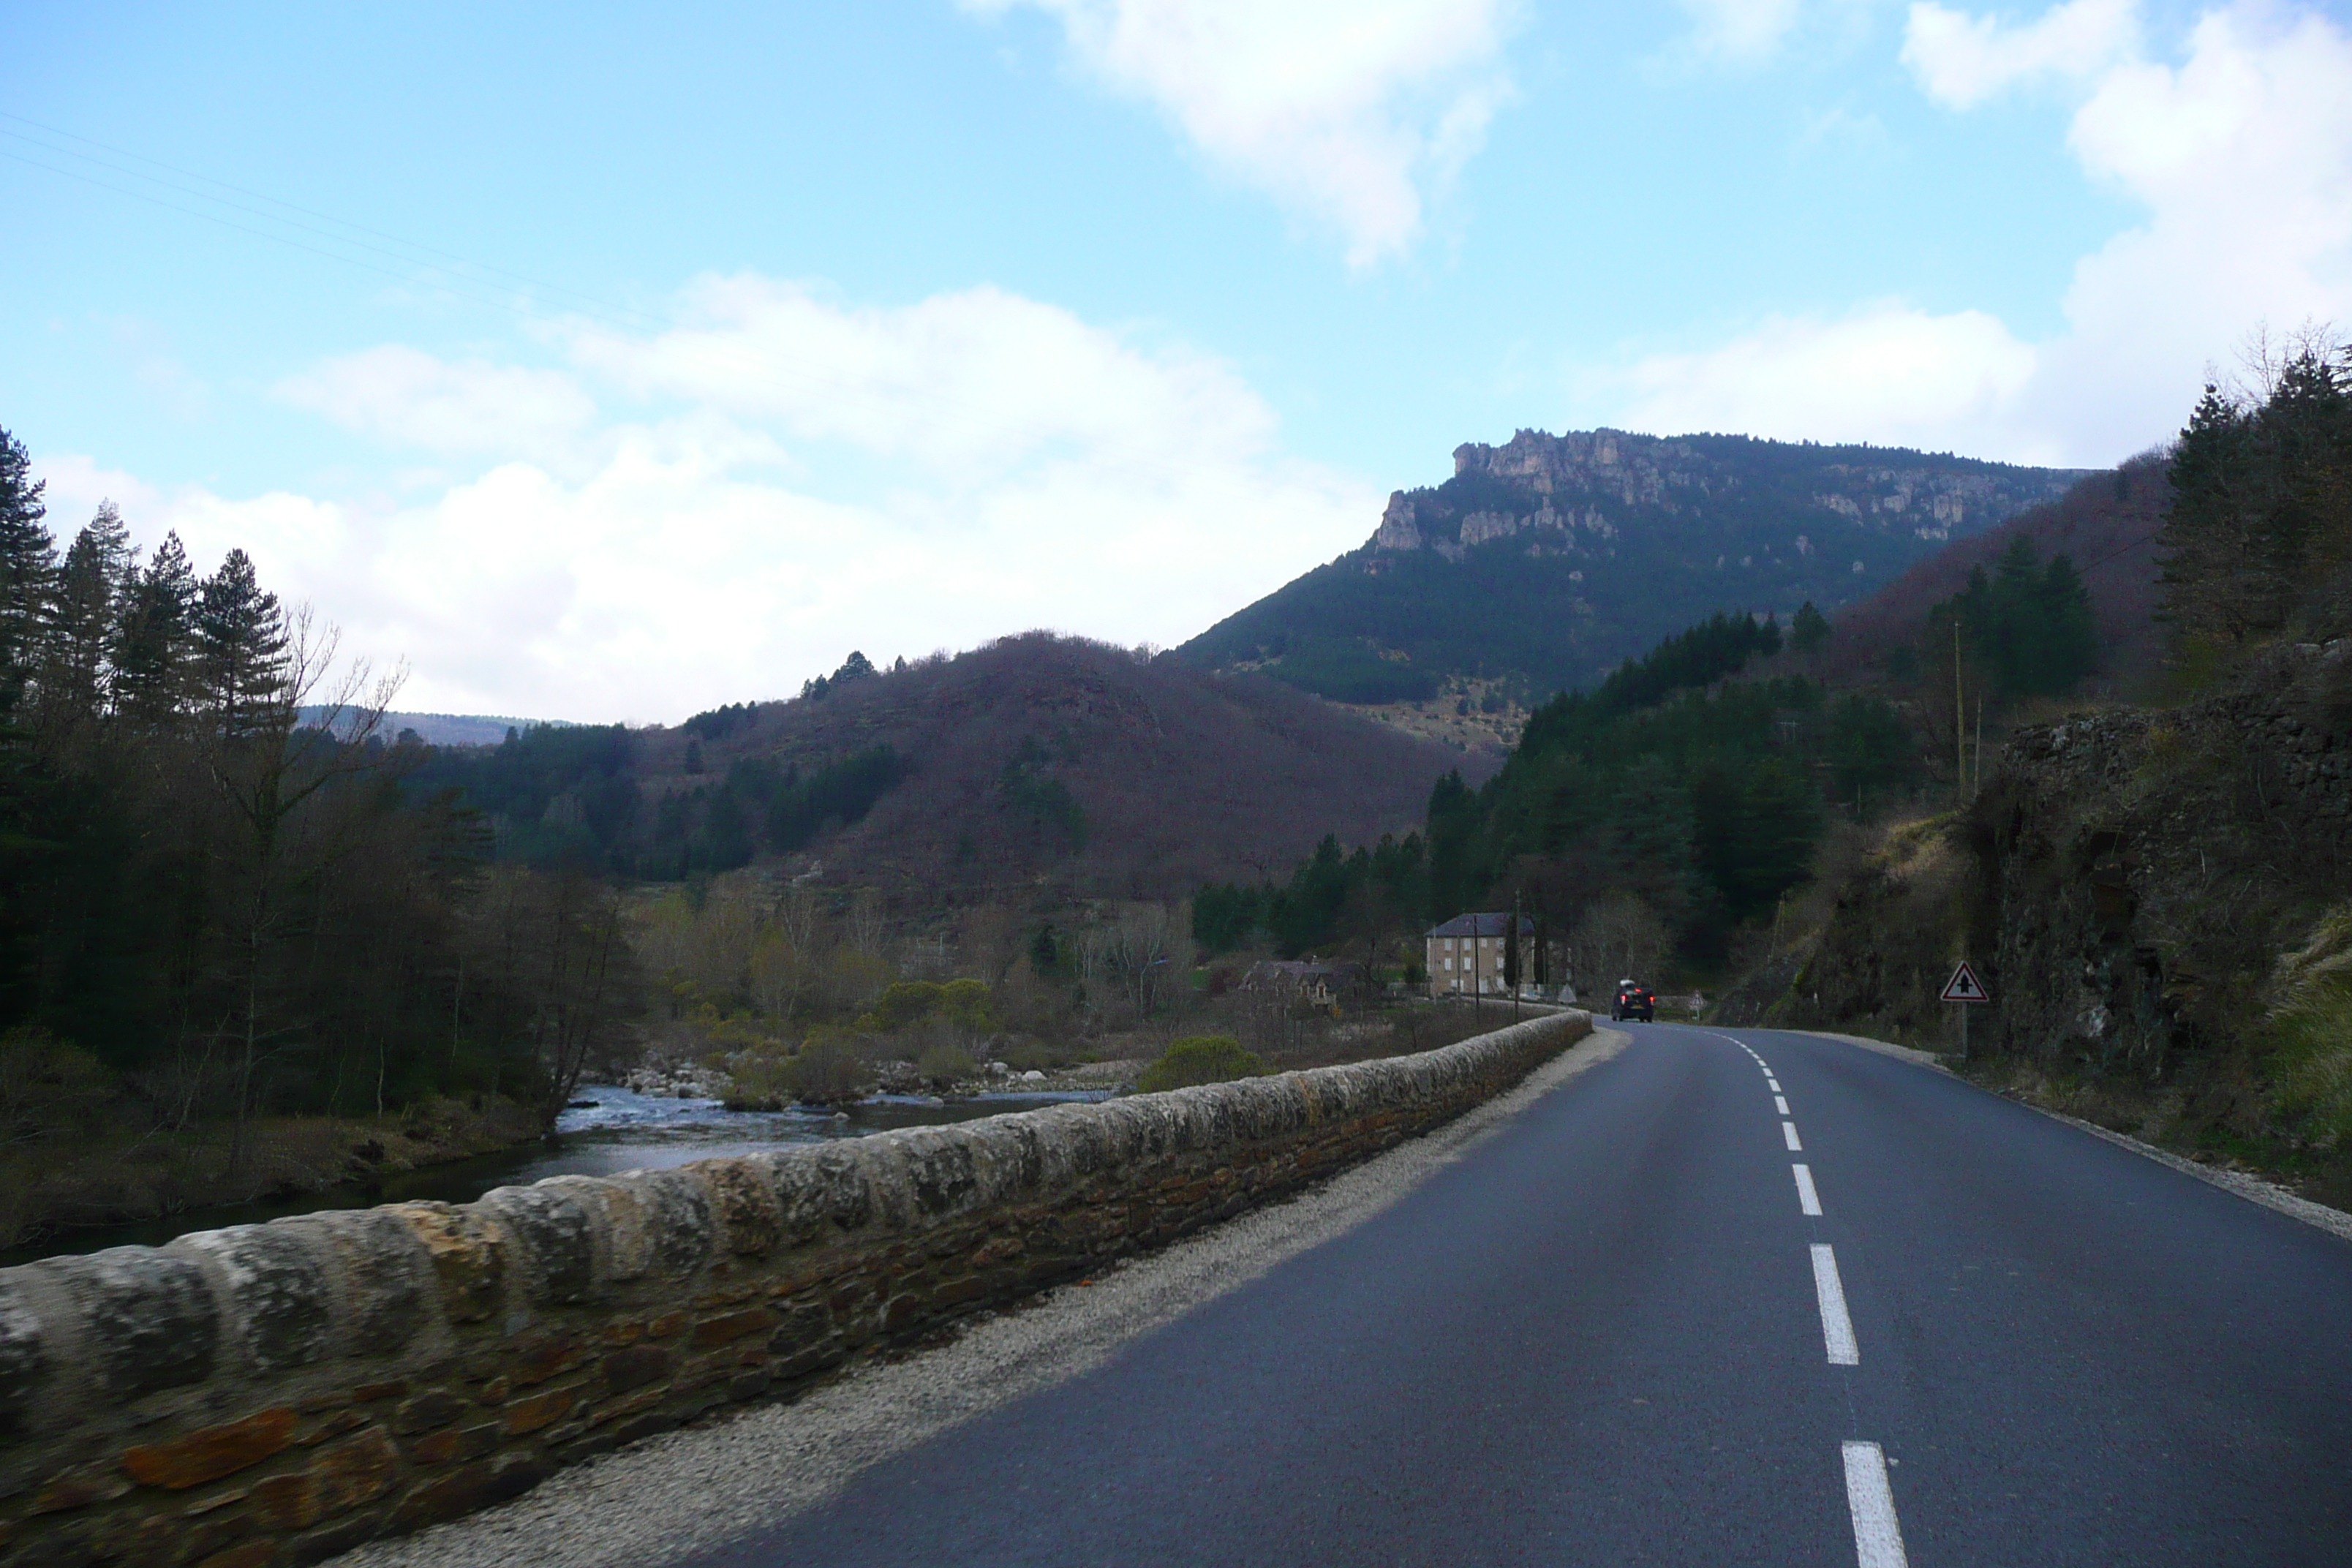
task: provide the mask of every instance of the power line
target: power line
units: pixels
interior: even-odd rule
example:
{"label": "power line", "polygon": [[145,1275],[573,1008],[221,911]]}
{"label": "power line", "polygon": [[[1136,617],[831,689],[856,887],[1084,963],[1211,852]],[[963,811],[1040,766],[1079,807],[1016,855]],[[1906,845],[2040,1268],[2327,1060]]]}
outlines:
{"label": "power line", "polygon": [[[435,263],[497,275],[547,295],[568,297],[588,310],[614,319],[634,317],[644,325],[670,328],[677,323],[656,314],[622,306],[523,274],[483,263],[377,228],[347,220],[2,110],[0,118],[110,155],[163,171],[178,179],[231,193],[241,200],[173,184],[172,181],[75,148],[57,146],[0,125],[0,136],[6,136],[56,156],[73,158],[204,201],[414,266]],[[91,183],[128,195],[139,195],[93,179]],[[308,224],[281,215],[290,212],[316,222]],[[212,216],[193,208],[177,207],[198,216]],[[283,212],[266,211],[249,202]],[[73,173],[43,164],[56,173]]]}
{"label": "power line", "polygon": [[2087,573],[2140,545],[2155,539],[2163,527],[2160,523],[2158,527],[2127,542],[2090,563],[2077,568],[2078,573]]}
{"label": "power line", "polygon": [[[342,219],[0,110],[0,119],[98,151],[84,152],[0,125],[0,135],[56,158],[75,160],[116,176],[160,188],[162,195],[0,147],[0,157],[408,284],[428,270],[436,286],[489,308],[514,312],[528,321],[560,329],[584,321],[621,337],[669,332],[713,332],[669,316],[620,305],[521,273],[477,262],[442,248]],[[883,395],[876,383],[824,374],[715,333],[695,350],[816,392],[872,398]],[[478,277],[492,273],[534,292],[574,300],[568,319],[534,307],[530,299]],[[165,172],[155,174],[100,156],[100,153]],[[255,221],[249,223],[193,203],[205,203]],[[306,222],[265,209],[273,207],[317,221]],[[328,244],[316,244],[280,230],[290,229]],[[174,181],[213,187],[203,191]]]}

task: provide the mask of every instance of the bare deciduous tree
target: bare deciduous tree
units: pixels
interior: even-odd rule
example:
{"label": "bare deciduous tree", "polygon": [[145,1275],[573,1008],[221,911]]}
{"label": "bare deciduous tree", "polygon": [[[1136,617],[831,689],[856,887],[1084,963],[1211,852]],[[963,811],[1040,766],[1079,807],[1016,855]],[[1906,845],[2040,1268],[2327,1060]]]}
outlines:
{"label": "bare deciduous tree", "polygon": [[1631,895],[1612,894],[1592,901],[1570,935],[1568,943],[1574,982],[1587,996],[1597,995],[1620,978],[1630,977],[1654,984],[1671,944],[1664,921],[1645,903]]}

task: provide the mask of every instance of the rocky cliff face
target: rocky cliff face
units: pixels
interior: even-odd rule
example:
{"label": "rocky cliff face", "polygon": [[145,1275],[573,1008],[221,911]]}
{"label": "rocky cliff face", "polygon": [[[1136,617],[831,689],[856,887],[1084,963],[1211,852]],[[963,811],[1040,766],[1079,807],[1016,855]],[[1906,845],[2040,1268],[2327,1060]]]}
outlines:
{"label": "rocky cliff face", "polygon": [[1795,964],[1758,975],[1738,994],[1736,1018],[1874,1035],[1950,1050],[1957,1010],[1936,997],[1955,959],[1970,958],[1995,998],[1972,1018],[1972,1048],[1997,1057],[1992,1071],[2027,1074],[2031,1092],[2139,1135],[2188,1146],[2245,1149],[2276,1167],[2294,1165],[2302,1138],[2272,1063],[2276,967],[2352,889],[2352,640],[2276,648],[2252,662],[2228,690],[2178,708],[2096,710],[2014,731],[1985,791],[1969,810],[1898,829],[1834,889],[1834,910]]}
{"label": "rocky cliff face", "polygon": [[1992,860],[2001,1039],[2011,1049],[2043,1059],[2163,1075],[2179,1051],[2229,1047],[2268,1005],[2264,986],[2276,954],[2300,942],[2319,909],[2352,886],[2352,641],[2278,650],[2231,692],[2176,710],[2105,711],[2021,731],[2012,737],[1981,812]]}
{"label": "rocky cliff face", "polygon": [[1418,696],[1463,701],[1468,681],[1504,681],[1532,702],[1554,689],[1587,685],[1625,659],[1718,611],[1790,614],[1808,600],[1827,613],[1867,596],[1953,541],[2063,494],[2082,475],[1895,449],[1805,445],[1706,435],[1661,438],[1603,429],[1555,435],[1523,430],[1504,445],[1457,447],[1453,476],[1440,485],[1394,493],[1369,542],[1227,618],[1178,651],[1208,668],[1251,667],[1344,701],[1384,701],[1350,693],[1399,686],[1401,670],[1418,676]]}
{"label": "rocky cliff face", "polygon": [[[1393,493],[1370,546],[1379,552],[1433,551],[1452,561],[1486,542],[1528,534],[1530,551],[1605,553],[1633,513],[1650,511],[1672,517],[1745,509],[1759,502],[1800,518],[1806,510],[1938,544],[2061,494],[2079,472],[2030,469],[1893,450],[1870,462],[1868,448],[1824,448],[1710,437],[1665,438],[1599,429],[1559,435],[1523,429],[1503,447],[1466,443],[1454,451],[1457,485]],[[1799,532],[1788,543],[1800,556],[1812,552],[1815,541]]]}

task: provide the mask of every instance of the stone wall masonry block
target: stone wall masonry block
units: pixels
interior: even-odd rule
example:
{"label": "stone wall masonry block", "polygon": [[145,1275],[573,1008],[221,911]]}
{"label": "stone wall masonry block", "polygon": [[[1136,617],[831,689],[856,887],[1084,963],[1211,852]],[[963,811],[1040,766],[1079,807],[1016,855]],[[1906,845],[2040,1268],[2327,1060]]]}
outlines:
{"label": "stone wall masonry block", "polygon": [[538,1431],[551,1425],[571,1412],[581,1397],[582,1390],[576,1385],[567,1384],[548,1388],[515,1400],[506,1407],[502,1419],[503,1432],[510,1437]]}
{"label": "stone wall masonry block", "polygon": [[508,1382],[516,1386],[531,1386],[544,1383],[583,1363],[590,1349],[579,1333],[559,1329],[529,1331],[509,1341],[495,1363]]}
{"label": "stone wall masonry block", "polygon": [[286,1448],[292,1440],[299,1418],[292,1409],[281,1408],[264,1412],[236,1422],[194,1431],[170,1442],[131,1447],[122,1455],[121,1468],[141,1485],[182,1490],[216,1479],[256,1465]]}
{"label": "stone wall masonry block", "polygon": [[469,1402],[446,1390],[435,1389],[404,1401],[395,1408],[390,1421],[391,1431],[404,1436],[421,1433],[449,1425],[464,1416],[472,1406]]}
{"label": "stone wall masonry block", "polygon": [[425,1319],[424,1307],[435,1286],[429,1253],[413,1229],[388,1209],[326,1211],[272,1221],[268,1228],[295,1236],[309,1245],[314,1255],[328,1259],[341,1286],[337,1301],[347,1353],[372,1358],[394,1357],[407,1349]]}
{"label": "stone wall masonry block", "polygon": [[735,1401],[793,1387],[854,1355],[919,1338],[964,1314],[1087,1272],[1337,1172],[1504,1089],[1590,1028],[1581,1014],[1537,1020],[1419,1056],[991,1118],[610,1178],[565,1177],[492,1192],[472,1205],[415,1203],[308,1215],[0,1271],[0,1566],[56,1561],[293,1563],[470,1511],[530,1489],[552,1469]]}
{"label": "stone wall masonry block", "polygon": [[451,1323],[467,1323],[487,1320],[498,1311],[504,1284],[504,1234],[493,1219],[475,1207],[431,1202],[391,1205],[384,1210],[408,1227],[426,1251],[439,1288],[443,1313]]}
{"label": "stone wall masonry block", "polygon": [[264,1225],[249,1225],[183,1236],[166,1250],[210,1263],[223,1285],[242,1350],[255,1367],[265,1373],[289,1370],[322,1360],[331,1348],[336,1287],[327,1265],[292,1231]]}
{"label": "stone wall masonry block", "polygon": [[667,1279],[684,1279],[700,1270],[712,1256],[716,1238],[711,1202],[700,1179],[690,1171],[674,1170],[631,1174],[611,1179],[611,1184],[635,1192],[653,1236],[655,1268]]}
{"label": "stone wall masonry block", "polygon": [[684,1168],[701,1183],[709,1194],[726,1251],[739,1257],[763,1257],[774,1250],[783,1240],[784,1216],[782,1205],[765,1169],[747,1160],[717,1159],[694,1163]]}
{"label": "stone wall masonry block", "polygon": [[21,1289],[0,1284],[0,1440],[20,1434],[49,1379],[50,1366],[40,1318]]}
{"label": "stone wall masonry block", "polygon": [[892,1231],[904,1231],[917,1227],[924,1217],[916,1204],[904,1133],[888,1139],[862,1138],[855,1141],[849,1152],[862,1171],[874,1209],[870,1226]]}
{"label": "stone wall masonry block", "polygon": [[79,1313],[83,1349],[100,1391],[116,1401],[127,1401],[147,1393],[201,1381],[210,1373],[218,1333],[218,1311],[201,1267],[194,1259],[156,1249],[125,1246],[86,1257],[52,1258],[26,1266],[26,1273],[60,1286]]}
{"label": "stone wall masonry block", "polygon": [[915,1214],[928,1220],[960,1211],[973,1194],[977,1184],[973,1172],[971,1152],[962,1138],[948,1129],[919,1128],[911,1130],[900,1145],[904,1157],[908,1195]]}
{"label": "stone wall masonry block", "polygon": [[602,1359],[601,1371],[607,1388],[616,1394],[668,1378],[675,1372],[677,1357],[667,1348],[654,1345],[641,1345],[614,1352]]}
{"label": "stone wall masonry block", "polygon": [[493,1214],[529,1260],[528,1297],[535,1306],[577,1302],[585,1297],[595,1279],[598,1251],[610,1249],[596,1223],[603,1215],[568,1191],[569,1179],[557,1178],[530,1186],[498,1187],[478,1201],[478,1206]]}

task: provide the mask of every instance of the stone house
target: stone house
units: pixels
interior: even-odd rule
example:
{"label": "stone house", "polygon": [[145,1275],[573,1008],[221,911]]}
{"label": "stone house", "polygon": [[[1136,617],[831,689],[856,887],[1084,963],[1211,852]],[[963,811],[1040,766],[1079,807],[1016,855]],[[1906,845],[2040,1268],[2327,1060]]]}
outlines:
{"label": "stone house", "polygon": [[[1433,998],[1449,995],[1508,996],[1504,976],[1507,940],[1512,915],[1504,911],[1463,914],[1430,929],[1424,935],[1425,953],[1424,963]],[[1536,923],[1530,916],[1519,916],[1520,980],[1524,990],[1532,991]]]}

